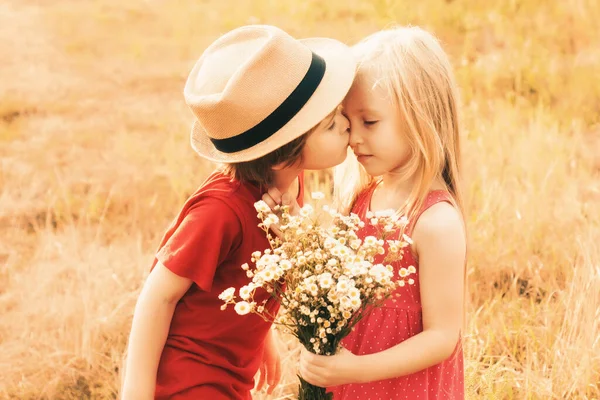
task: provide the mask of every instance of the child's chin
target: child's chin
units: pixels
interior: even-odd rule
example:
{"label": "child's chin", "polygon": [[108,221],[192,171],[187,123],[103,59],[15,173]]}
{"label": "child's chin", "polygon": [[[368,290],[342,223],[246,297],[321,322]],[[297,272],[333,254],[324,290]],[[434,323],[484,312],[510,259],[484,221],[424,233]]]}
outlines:
{"label": "child's chin", "polygon": [[337,166],[343,163],[347,157],[347,152],[344,148],[344,151],[339,153],[340,154],[335,157],[331,156],[333,157],[327,159],[319,169],[323,169],[332,168]]}
{"label": "child's chin", "polygon": [[380,176],[384,174],[384,171],[382,171],[378,169],[373,167],[374,166],[366,165],[361,163],[367,173],[372,176]]}
{"label": "child's chin", "polygon": [[336,166],[342,163],[346,160],[348,154],[346,150],[340,153],[340,154],[337,158],[335,165],[332,166]]}

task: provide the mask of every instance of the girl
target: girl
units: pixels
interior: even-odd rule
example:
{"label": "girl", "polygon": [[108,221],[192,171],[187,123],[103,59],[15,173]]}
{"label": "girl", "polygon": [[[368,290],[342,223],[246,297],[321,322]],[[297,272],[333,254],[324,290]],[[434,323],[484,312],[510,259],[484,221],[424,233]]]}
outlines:
{"label": "girl", "polygon": [[[350,122],[350,145],[354,153],[335,173],[335,195],[342,203],[346,198],[348,208],[367,222],[371,213],[391,208],[408,217],[409,223],[405,232],[414,242],[406,249],[402,260],[394,264],[395,269],[416,267],[415,284],[400,287],[392,298],[361,321],[343,342],[345,349],[335,356],[318,356],[303,350],[300,362],[300,375],[311,384],[331,388],[335,399],[464,399],[463,352],[461,342],[464,303],[466,242],[459,185],[459,129],[457,107],[457,91],[448,58],[434,37],[420,28],[412,27],[381,31],[366,38],[354,48],[359,65],[356,79],[345,101],[344,110]],[[363,237],[374,234],[367,223],[361,233]]]}

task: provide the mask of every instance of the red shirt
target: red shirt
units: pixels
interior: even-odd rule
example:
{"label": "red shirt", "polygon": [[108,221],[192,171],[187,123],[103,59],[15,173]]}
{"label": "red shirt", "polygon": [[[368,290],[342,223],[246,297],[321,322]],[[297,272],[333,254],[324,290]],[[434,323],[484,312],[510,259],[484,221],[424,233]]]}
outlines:
{"label": "red shirt", "polygon": [[[168,230],[161,242],[153,267],[158,260],[175,274],[190,279],[194,282],[176,306],[157,372],[156,399],[251,399],[250,392],[254,386],[254,377],[259,368],[262,357],[264,340],[271,325],[255,314],[237,315],[231,305],[224,312],[220,308],[223,303],[217,296],[224,290],[230,287],[239,288],[250,281],[241,265],[245,263],[251,264],[251,253],[270,247],[265,233],[257,227],[259,221],[253,204],[263,196],[258,186],[233,180],[220,172],[214,172],[206,181],[185,203],[179,215]],[[259,301],[270,296],[265,292],[257,293],[254,300]],[[279,304],[275,301],[269,301],[271,311],[276,312]],[[299,200],[303,199],[303,180],[301,174]]]}

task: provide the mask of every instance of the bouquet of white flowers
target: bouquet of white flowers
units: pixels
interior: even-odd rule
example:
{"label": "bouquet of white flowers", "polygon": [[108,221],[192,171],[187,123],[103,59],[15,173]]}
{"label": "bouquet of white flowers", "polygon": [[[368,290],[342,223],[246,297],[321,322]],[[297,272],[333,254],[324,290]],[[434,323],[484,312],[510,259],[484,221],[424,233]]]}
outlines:
{"label": "bouquet of white flowers", "polygon": [[[277,211],[282,213],[279,218],[262,200],[254,204],[260,220],[259,226],[265,230],[271,245],[270,249],[255,252],[252,257],[255,269],[246,264],[241,266],[252,280],[249,284],[239,289],[237,298],[234,287],[227,289],[219,297],[224,301],[223,310],[230,304],[234,304],[236,312],[242,315],[252,312],[289,330],[306,349],[316,354],[327,355],[335,354],[342,339],[349,334],[352,328],[371,308],[379,306],[392,295],[397,286],[414,283],[408,276],[416,271],[412,267],[395,272],[389,263],[402,258],[403,248],[410,244],[410,238],[402,234],[407,222],[393,211],[369,214],[370,223],[378,228],[378,237],[368,236],[361,240],[356,233],[365,225],[356,214],[345,216],[325,205],[321,208],[322,212],[315,212],[310,205],[305,205],[297,216],[290,215],[286,206]],[[324,388],[313,386],[300,378],[299,400],[318,400],[331,398]],[[266,290],[282,305],[278,315],[271,315],[265,306],[266,301],[258,305],[254,300],[254,293],[258,290]],[[327,213],[333,219],[330,228],[322,225],[322,213]],[[279,224],[280,237],[272,236],[269,228],[275,224]],[[375,256],[386,254],[383,262],[375,264]],[[319,200],[325,197],[320,193],[313,193],[313,199]]]}

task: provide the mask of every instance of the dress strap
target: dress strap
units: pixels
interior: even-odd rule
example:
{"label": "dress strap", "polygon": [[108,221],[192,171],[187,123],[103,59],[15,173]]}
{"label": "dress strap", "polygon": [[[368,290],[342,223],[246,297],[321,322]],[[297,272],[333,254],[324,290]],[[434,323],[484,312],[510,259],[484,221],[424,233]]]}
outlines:
{"label": "dress strap", "polygon": [[353,203],[351,208],[352,212],[356,214],[361,218],[365,218],[366,214],[369,209],[372,195],[378,183],[377,181],[373,181],[360,192],[356,197]]}
{"label": "dress strap", "polygon": [[441,202],[446,202],[456,207],[456,203],[452,195],[448,191],[444,190],[435,190],[430,192],[429,192],[418,213],[412,219],[408,224],[405,233],[410,237],[417,222],[421,215],[428,209],[434,205]]}

